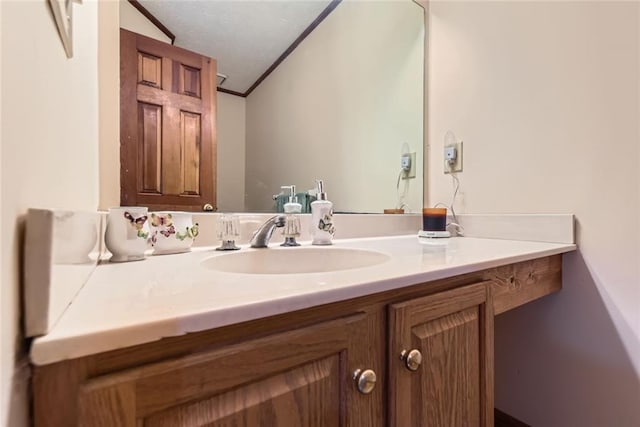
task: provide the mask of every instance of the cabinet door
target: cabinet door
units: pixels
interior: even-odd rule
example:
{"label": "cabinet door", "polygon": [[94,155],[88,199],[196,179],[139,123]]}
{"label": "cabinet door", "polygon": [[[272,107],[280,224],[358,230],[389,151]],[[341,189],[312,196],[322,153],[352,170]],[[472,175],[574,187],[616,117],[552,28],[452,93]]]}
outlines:
{"label": "cabinet door", "polygon": [[493,426],[493,314],[488,303],[489,282],[483,282],[390,306],[389,321],[390,333],[389,366],[390,383],[389,405],[390,425],[398,427],[420,427]]}
{"label": "cabinet door", "polygon": [[383,417],[381,409],[375,410],[382,400],[381,386],[371,395],[359,394],[352,379],[352,372],[357,369],[376,368],[370,364],[380,363],[377,351],[371,352],[369,346],[376,339],[368,334],[373,330],[366,314],[357,314],[352,316],[233,345],[94,379],[82,385],[79,398],[79,426],[190,426],[252,426],[261,427],[382,426]]}

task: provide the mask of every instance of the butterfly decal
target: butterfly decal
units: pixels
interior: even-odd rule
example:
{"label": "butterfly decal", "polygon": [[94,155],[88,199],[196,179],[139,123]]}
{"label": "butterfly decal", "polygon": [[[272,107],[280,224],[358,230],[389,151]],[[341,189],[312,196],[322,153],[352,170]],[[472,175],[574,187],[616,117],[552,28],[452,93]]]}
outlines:
{"label": "butterfly decal", "polygon": [[143,226],[147,219],[147,215],[136,218],[133,217],[129,212],[125,211],[124,213],[124,217],[128,220],[130,221],[131,225],[135,227],[137,231],[138,230],[142,230]]}
{"label": "butterfly decal", "polygon": [[146,215],[136,218],[133,217],[129,212],[125,211],[123,216],[129,221],[131,226],[137,231],[137,236],[143,238],[147,238],[148,234],[142,229],[148,217]]}
{"label": "butterfly decal", "polygon": [[175,227],[172,225],[169,226],[161,230],[158,231],[167,238],[176,233]]}
{"label": "butterfly decal", "polygon": [[334,235],[335,229],[332,223],[332,214],[331,212],[329,213],[324,215],[324,217],[319,220],[318,227],[319,229]]}
{"label": "butterfly decal", "polygon": [[151,225],[155,227],[169,227],[173,226],[172,214],[161,215],[153,213],[151,215]]}

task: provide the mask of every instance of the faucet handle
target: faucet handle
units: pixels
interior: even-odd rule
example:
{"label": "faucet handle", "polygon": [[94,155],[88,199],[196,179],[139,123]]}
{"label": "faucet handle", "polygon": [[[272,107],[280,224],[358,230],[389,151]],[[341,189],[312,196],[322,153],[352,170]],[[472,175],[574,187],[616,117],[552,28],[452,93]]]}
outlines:
{"label": "faucet handle", "polygon": [[216,250],[236,250],[240,249],[235,244],[235,240],[240,236],[239,229],[239,219],[237,215],[231,214],[222,214],[217,221],[217,236],[222,242],[220,247],[216,248]]}
{"label": "faucet handle", "polygon": [[301,245],[295,241],[296,237],[300,236],[300,219],[298,215],[292,214],[288,214],[286,217],[285,224],[283,230],[283,234],[286,240],[280,245],[286,247],[295,246],[299,246]]}
{"label": "faucet handle", "polygon": [[300,223],[300,219],[297,215],[293,214],[288,214],[285,221],[285,225],[283,229],[283,233],[284,237],[296,237],[300,236],[300,231],[301,227]]}

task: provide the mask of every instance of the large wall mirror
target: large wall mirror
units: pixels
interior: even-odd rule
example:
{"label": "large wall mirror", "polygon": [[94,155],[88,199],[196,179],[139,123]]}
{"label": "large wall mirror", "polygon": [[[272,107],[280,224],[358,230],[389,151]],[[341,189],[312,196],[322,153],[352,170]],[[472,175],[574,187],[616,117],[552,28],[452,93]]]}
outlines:
{"label": "large wall mirror", "polygon": [[[418,212],[422,207],[423,188],[424,94],[424,71],[425,33],[423,8],[411,0],[369,1],[295,1],[220,1],[140,0],[136,2],[120,1],[120,27],[214,58],[217,62],[217,210],[224,212],[273,212],[275,207],[273,196],[281,192],[280,186],[296,184],[298,193],[313,189],[315,179],[322,179],[337,213],[382,213],[384,209],[404,208],[405,212]],[[406,154],[413,161],[409,172],[401,169],[401,157]]]}

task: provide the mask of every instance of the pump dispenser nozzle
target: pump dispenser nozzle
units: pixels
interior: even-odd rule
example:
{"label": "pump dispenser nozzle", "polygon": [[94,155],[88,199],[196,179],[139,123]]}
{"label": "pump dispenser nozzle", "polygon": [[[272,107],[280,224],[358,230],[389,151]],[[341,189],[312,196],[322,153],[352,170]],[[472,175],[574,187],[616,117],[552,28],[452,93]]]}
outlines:
{"label": "pump dispenser nozzle", "polygon": [[285,236],[285,242],[281,246],[287,247],[296,246],[300,246],[296,241],[296,237],[300,236],[300,221],[297,215],[294,215],[302,212],[302,205],[297,202],[296,189],[295,185],[291,185],[287,186],[281,186],[281,190],[289,190],[289,195],[288,202],[284,204],[283,208],[286,215],[285,226],[282,234]]}
{"label": "pump dispenser nozzle", "polygon": [[328,193],[324,192],[324,187],[323,180],[316,180],[317,188],[317,200],[328,200],[327,198],[327,194]]}
{"label": "pump dispenser nozzle", "polygon": [[281,189],[284,190],[289,190],[289,197],[288,202],[290,203],[297,202],[296,190],[296,186],[294,185],[291,185],[287,186],[281,186]]}
{"label": "pump dispenser nozzle", "polygon": [[298,203],[296,193],[295,194],[296,189],[295,185],[291,185],[287,186],[281,186],[281,189],[290,191],[288,202],[284,204],[284,213],[301,213],[302,209],[302,204]]}

